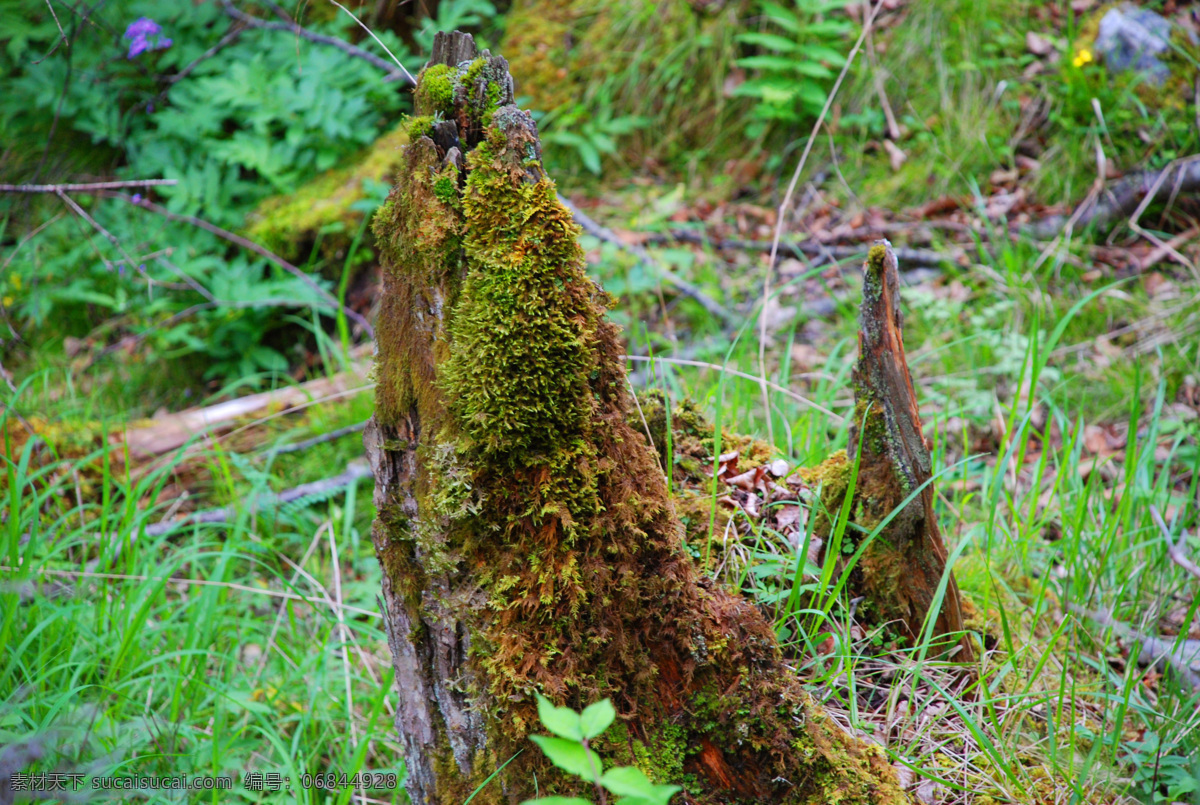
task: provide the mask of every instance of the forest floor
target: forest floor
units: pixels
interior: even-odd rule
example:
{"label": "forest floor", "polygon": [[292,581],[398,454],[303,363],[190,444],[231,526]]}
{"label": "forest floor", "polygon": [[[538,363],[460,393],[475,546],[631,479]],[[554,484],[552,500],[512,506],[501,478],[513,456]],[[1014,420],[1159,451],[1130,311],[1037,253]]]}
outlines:
{"label": "forest floor", "polygon": [[[1179,103],[1110,81],[1083,44],[1099,3],[1068,14],[1049,4],[883,3],[865,69],[853,71],[805,163],[782,223],[779,209],[802,147],[769,150],[747,132],[747,156],[707,162],[703,151],[674,167],[607,154],[602,179],[579,167],[582,150],[558,138],[559,192],[609,233],[581,235],[593,275],[617,301],[610,315],[624,328],[631,384],[642,395],[664,395],[675,407],[671,491],[688,524],[689,551],[717,578],[759,600],[797,672],[845,727],[878,741],[921,803],[1200,802],[1200,578],[1193,563],[1200,554],[1200,210],[1190,194],[1090,224],[1071,213],[1142,171],[1159,172],[1200,149],[1193,94]],[[243,338],[237,306],[219,307],[232,340],[219,373],[187,352],[189,332],[166,344],[131,324],[111,298],[87,288],[70,303],[104,309],[75,325],[34,314],[5,316],[24,339],[2,352],[4,463],[0,546],[0,745],[0,762],[100,775],[124,766],[142,774],[233,775],[235,790],[219,801],[267,801],[273,795],[244,785],[248,769],[285,776],[299,801],[404,802],[399,747],[392,735],[392,664],[379,613],[380,572],[369,536],[374,512],[359,430],[373,410],[369,339],[360,325],[300,308],[270,344],[285,366]],[[862,258],[873,239],[887,237],[897,247],[903,279],[904,340],[934,462],[939,520],[984,650],[970,678],[855,624],[850,600],[796,608],[831,566],[813,567],[777,479],[847,446]],[[5,247],[4,308],[29,312],[40,261],[62,265],[67,246],[40,248],[30,225]],[[373,266],[360,283],[329,285],[350,310],[371,314]],[[320,790],[313,774],[391,772],[375,785]],[[130,260],[127,293],[136,307],[174,289],[139,286]],[[715,427],[718,438],[697,449],[691,410]],[[343,278],[358,257],[359,238],[334,261]],[[45,213],[47,227],[75,219],[64,206]],[[252,298],[231,278],[221,297]],[[149,324],[173,334],[177,311]],[[777,234],[783,246],[773,271],[767,258]],[[1185,3],[1156,3],[1165,14],[1184,13]]]}

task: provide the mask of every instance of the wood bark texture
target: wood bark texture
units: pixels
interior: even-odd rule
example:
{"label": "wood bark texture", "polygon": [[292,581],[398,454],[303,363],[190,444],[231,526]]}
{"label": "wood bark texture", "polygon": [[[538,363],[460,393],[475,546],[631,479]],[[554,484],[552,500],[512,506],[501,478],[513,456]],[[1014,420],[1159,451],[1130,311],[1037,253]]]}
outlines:
{"label": "wood bark texture", "polygon": [[[946,569],[947,554],[933,508],[934,493],[930,452],[922,432],[916,397],[903,346],[897,257],[886,239],[873,245],[864,267],[864,299],[860,310],[859,355],[853,374],[856,408],[849,441],[851,462],[859,454],[855,520],[871,529],[895,511],[876,539],[866,548],[861,565],[861,589],[876,621],[898,621],[908,638],[919,639]],[[962,603],[954,575],[950,571],[940,610],[936,613],[933,635],[954,635],[957,659],[970,660],[974,649],[963,633]]]}
{"label": "wood bark texture", "polygon": [[699,574],[687,552],[658,461],[645,436],[635,428],[617,329],[604,317],[609,298],[587,277],[576,225],[543,170],[536,124],[515,105],[507,64],[457,33],[439,36],[415,91],[416,110],[396,186],[374,222],[385,270],[378,329],[377,410],[364,438],[375,481],[374,545],[383,569],[383,603],[399,698],[396,719],[413,803],[463,803],[492,772],[517,756],[473,801],[519,803],[535,794],[591,794],[547,763],[527,736],[539,731],[534,692],[576,709],[610,696],[619,712],[618,723],[592,744],[608,765],[636,764],[655,780],[685,785],[676,803],[908,803],[881,748],[849,734],[818,706],[782,660],[774,633],[756,606]]}

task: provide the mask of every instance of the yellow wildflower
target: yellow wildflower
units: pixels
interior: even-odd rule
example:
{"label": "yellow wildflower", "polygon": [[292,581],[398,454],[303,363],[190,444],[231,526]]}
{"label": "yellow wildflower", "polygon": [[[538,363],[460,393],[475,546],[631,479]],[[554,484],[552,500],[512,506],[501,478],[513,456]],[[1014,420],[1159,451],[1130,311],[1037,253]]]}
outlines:
{"label": "yellow wildflower", "polygon": [[1078,50],[1073,60],[1073,64],[1077,68],[1081,67],[1085,64],[1093,61],[1093,54],[1088,48]]}
{"label": "yellow wildflower", "polygon": [[11,282],[15,290],[20,290],[22,286],[21,275],[15,273],[11,275]]}
{"label": "yellow wildflower", "polygon": [[14,301],[13,297],[9,296],[6,296],[0,301],[4,307],[10,307]]}

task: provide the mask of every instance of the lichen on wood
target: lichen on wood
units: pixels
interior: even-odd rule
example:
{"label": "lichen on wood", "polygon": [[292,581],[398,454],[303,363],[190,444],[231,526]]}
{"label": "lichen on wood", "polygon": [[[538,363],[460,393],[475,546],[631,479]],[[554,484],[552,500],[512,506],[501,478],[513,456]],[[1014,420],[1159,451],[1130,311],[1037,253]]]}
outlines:
{"label": "lichen on wood", "polygon": [[[586,274],[577,228],[543,169],[536,124],[513,104],[507,65],[457,33],[438,36],[433,57],[418,80],[416,114],[423,133],[405,150],[396,186],[374,223],[385,267],[377,362],[377,412],[364,438],[376,477],[374,543],[383,568],[387,631],[401,694],[397,717],[413,802],[462,802],[481,781],[523,747],[537,726],[535,692],[576,707],[611,696],[621,716],[615,734],[600,747],[614,762],[636,763],[659,782],[682,782],[688,802],[906,802],[881,749],[846,733],[816,705],[782,661],[772,630],[754,605],[701,577],[682,547],[682,527],[672,508],[658,461],[645,436],[630,424],[632,410],[616,327],[604,317],[610,300]],[[532,795],[535,775],[542,793],[573,793],[575,783],[532,752],[524,752],[476,797],[481,801],[517,801]]]}

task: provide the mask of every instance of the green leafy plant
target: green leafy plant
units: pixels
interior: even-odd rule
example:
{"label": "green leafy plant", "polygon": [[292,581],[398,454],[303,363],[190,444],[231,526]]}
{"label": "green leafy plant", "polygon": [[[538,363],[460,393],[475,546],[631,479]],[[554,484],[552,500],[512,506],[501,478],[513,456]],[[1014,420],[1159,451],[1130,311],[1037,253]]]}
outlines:
{"label": "green leafy plant", "polygon": [[592,112],[580,103],[563,112],[546,118],[547,123],[554,125],[542,137],[544,143],[572,150],[588,171],[595,175],[600,175],[602,155],[614,155],[617,151],[617,141],[620,137],[646,127],[649,122],[646,118],[632,115],[613,117],[611,106],[601,104]]}
{"label": "green leafy plant", "polygon": [[845,55],[832,45],[839,43],[852,28],[848,21],[824,18],[823,14],[845,6],[837,0],[797,0],[791,8],[769,1],[761,3],[766,30],[741,34],[737,38],[740,43],[753,46],[759,53],[738,60],[738,66],[755,72],[754,76],[738,86],[734,94],[756,99],[754,136],[766,125],[773,122],[792,124],[818,114],[824,104],[836,69],[845,64]]}
{"label": "green leafy plant", "polygon": [[[607,804],[607,794],[616,795],[616,805],[667,805],[673,795],[682,789],[678,786],[655,784],[636,766],[623,766],[605,770],[601,758],[589,747],[589,741],[601,735],[614,721],[616,713],[610,700],[606,699],[588,706],[581,714],[568,707],[557,707],[538,693],[537,698],[540,721],[554,736],[535,735],[530,737],[555,766],[593,785],[601,805]],[[591,805],[589,800],[578,797],[551,796],[527,801],[521,805]]]}

